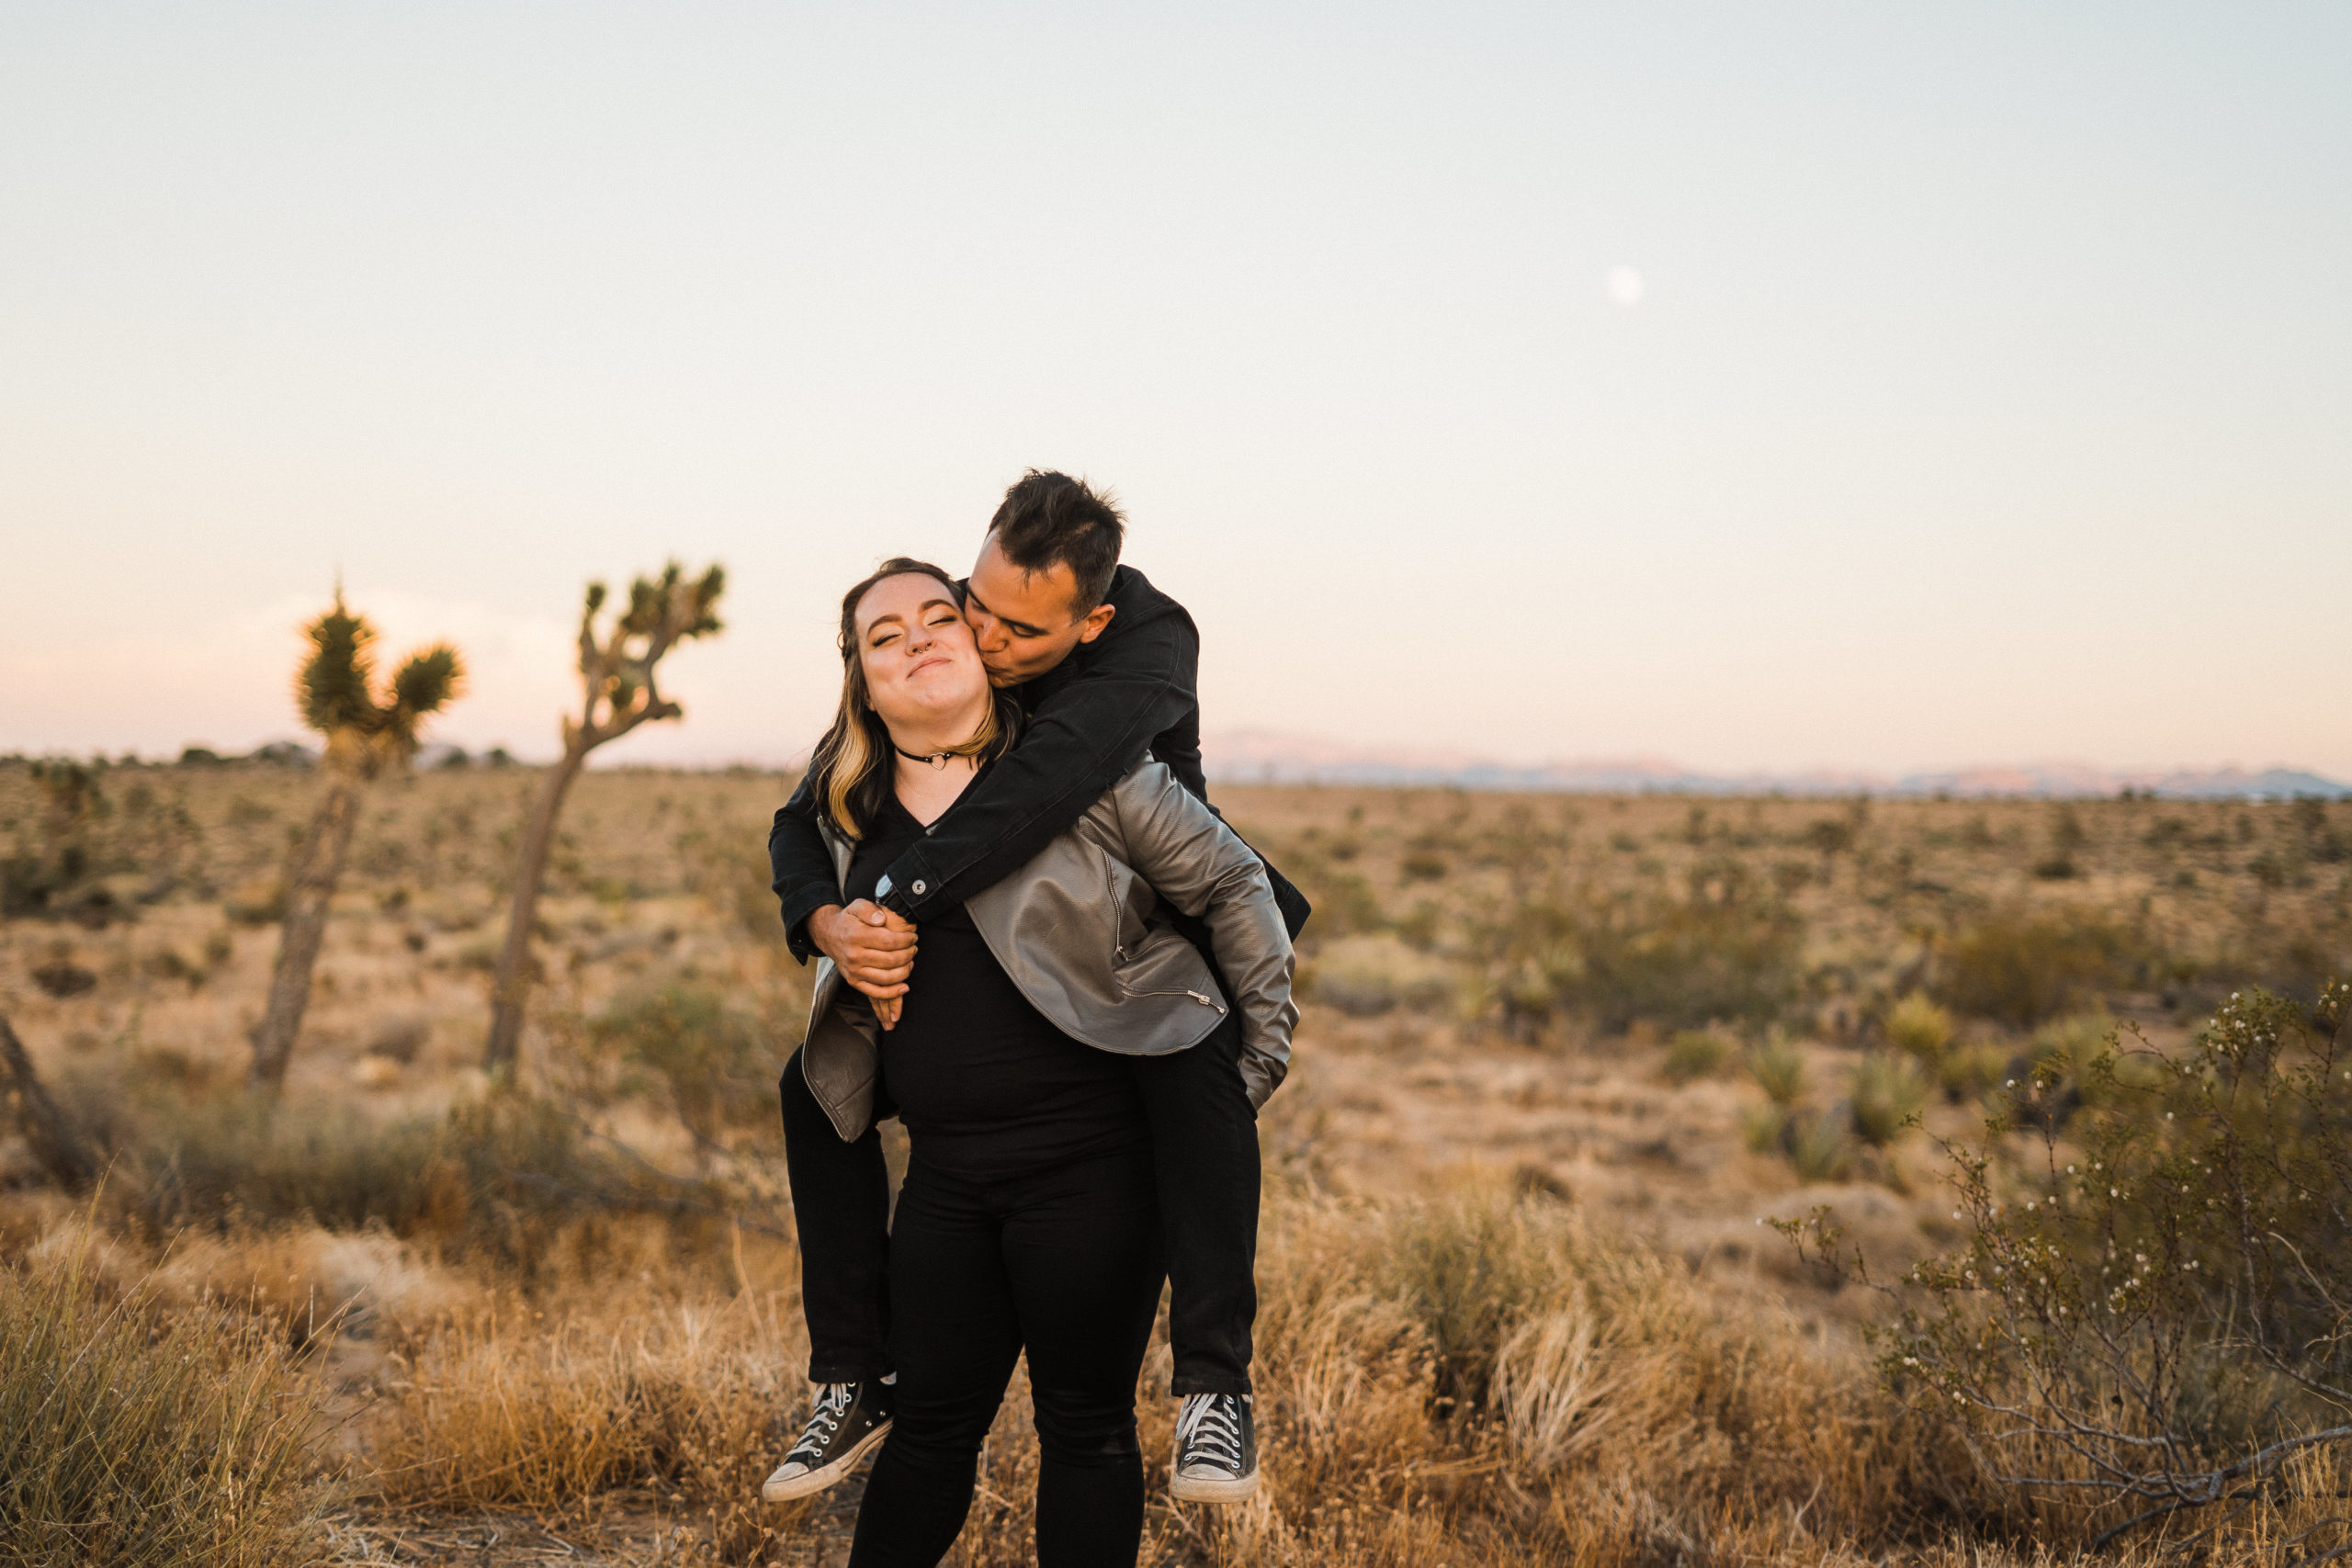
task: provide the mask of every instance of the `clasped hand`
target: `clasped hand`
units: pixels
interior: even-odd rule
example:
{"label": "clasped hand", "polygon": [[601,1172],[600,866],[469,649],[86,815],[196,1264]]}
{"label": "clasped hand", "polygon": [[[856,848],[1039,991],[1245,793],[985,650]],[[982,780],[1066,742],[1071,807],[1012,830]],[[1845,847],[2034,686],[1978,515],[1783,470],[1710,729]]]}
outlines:
{"label": "clasped hand", "polygon": [[861,897],[846,907],[826,905],[809,916],[807,926],[811,942],[835,964],[843,979],[872,1000],[876,1017],[884,1030],[893,1029],[899,1020],[917,950],[917,927],[895,912]]}

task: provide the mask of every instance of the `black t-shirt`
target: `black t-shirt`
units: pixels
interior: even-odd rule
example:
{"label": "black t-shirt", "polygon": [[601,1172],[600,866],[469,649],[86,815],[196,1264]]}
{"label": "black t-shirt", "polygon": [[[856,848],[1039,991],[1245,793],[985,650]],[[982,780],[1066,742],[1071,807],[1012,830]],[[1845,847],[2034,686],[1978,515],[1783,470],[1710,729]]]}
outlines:
{"label": "black t-shirt", "polygon": [[[910,1132],[913,1156],[945,1172],[983,1179],[1002,1179],[1135,1146],[1149,1135],[1128,1062],[1069,1037],[1032,1005],[1005,972],[961,904],[943,909],[920,926],[918,952],[899,1023],[880,1036],[884,1087]],[[924,830],[893,795],[854,852],[845,886],[848,898],[871,897],[877,879]]]}

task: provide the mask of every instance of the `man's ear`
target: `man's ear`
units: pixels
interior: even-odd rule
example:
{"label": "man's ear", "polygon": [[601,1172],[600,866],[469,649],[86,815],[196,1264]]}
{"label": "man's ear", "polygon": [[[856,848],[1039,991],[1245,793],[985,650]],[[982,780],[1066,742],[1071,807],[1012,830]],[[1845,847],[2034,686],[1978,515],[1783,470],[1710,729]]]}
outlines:
{"label": "man's ear", "polygon": [[1083,620],[1078,641],[1082,644],[1095,640],[1108,626],[1115,614],[1115,607],[1107,603],[1097,605]]}

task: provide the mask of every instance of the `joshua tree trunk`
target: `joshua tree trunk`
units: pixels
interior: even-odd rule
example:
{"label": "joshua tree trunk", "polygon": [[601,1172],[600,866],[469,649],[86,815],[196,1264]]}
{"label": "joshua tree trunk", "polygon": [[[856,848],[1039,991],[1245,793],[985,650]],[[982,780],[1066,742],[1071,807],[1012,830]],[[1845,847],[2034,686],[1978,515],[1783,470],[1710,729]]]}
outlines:
{"label": "joshua tree trunk", "polygon": [[485,1070],[494,1075],[510,1072],[516,1061],[530,983],[530,942],[536,920],[536,909],[563,797],[584,763],[585,749],[568,744],[564,756],[547,774],[526,825],[517,858],[509,921],[500,954],[493,987],[492,1025],[484,1058]]}
{"label": "joshua tree trunk", "polygon": [[322,942],[331,904],[355,830],[367,780],[356,772],[331,771],[328,794],[301,844],[288,890],[282,935],[265,1017],[254,1031],[249,1085],[274,1095],[280,1090],[309,1000],[314,967]]}
{"label": "joshua tree trunk", "polygon": [[17,1090],[18,1121],[35,1158],[63,1189],[76,1192],[85,1190],[97,1174],[100,1163],[39,1079],[28,1055],[7,1019],[0,1015],[0,1056]]}
{"label": "joshua tree trunk", "polygon": [[628,606],[603,635],[596,620],[607,596],[601,581],[588,584],[578,639],[583,700],[577,718],[561,719],[562,757],[544,780],[526,823],[518,852],[509,919],[493,985],[492,1022],[482,1065],[494,1077],[511,1075],[515,1065],[531,983],[530,946],[537,901],[562,800],[591,750],[647,723],[678,718],[684,709],[658,693],[656,666],[679,641],[711,635],[720,628],[714,608],[723,587],[723,570],[715,565],[691,582],[673,560],[658,579],[638,578],[632,584]]}

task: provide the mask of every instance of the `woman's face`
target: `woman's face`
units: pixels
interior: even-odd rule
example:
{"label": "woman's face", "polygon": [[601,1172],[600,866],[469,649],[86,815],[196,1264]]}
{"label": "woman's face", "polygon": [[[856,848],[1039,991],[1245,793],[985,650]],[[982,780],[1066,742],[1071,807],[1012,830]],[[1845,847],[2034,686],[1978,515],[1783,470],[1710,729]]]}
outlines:
{"label": "woman's face", "polygon": [[924,574],[904,574],[886,579],[869,590],[854,612],[859,654],[870,700],[887,725],[931,728],[971,712],[976,728],[989,696],[989,682],[974,637],[948,585]]}

